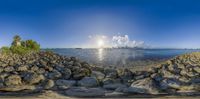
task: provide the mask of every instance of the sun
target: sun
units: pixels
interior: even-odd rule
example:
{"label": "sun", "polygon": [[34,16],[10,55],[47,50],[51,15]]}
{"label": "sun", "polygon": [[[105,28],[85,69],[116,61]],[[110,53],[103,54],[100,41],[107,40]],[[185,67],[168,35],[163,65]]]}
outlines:
{"label": "sun", "polygon": [[101,39],[100,39],[96,42],[98,43],[98,47],[101,48],[104,46],[104,41]]}

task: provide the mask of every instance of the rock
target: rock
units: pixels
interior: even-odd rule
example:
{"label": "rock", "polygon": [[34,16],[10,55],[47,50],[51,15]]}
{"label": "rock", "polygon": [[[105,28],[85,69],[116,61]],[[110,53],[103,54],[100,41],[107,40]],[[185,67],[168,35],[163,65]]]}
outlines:
{"label": "rock", "polygon": [[149,77],[150,77],[151,74],[149,72],[145,71],[136,71],[134,74],[134,79],[136,80],[143,79]]}
{"label": "rock", "polygon": [[32,85],[33,84],[37,84],[44,80],[45,78],[43,75],[34,73],[28,73],[24,78],[24,79],[27,83]]}
{"label": "rock", "polygon": [[53,72],[48,73],[48,78],[51,79],[56,79],[61,77],[62,75],[59,71],[55,70],[51,71]]}
{"label": "rock", "polygon": [[79,81],[78,82],[79,87],[80,86],[87,87],[97,87],[99,84],[96,78],[92,77],[85,77]]}
{"label": "rock", "polygon": [[44,86],[45,89],[49,89],[53,87],[54,87],[55,84],[53,80],[47,80],[46,84]]}
{"label": "rock", "polygon": [[104,78],[102,82],[104,86],[105,85],[117,83],[121,83],[121,79],[116,79],[108,78]]}
{"label": "rock", "polygon": [[10,66],[8,66],[4,68],[5,73],[6,72],[10,72],[15,71],[14,67]]}
{"label": "rock", "polygon": [[4,70],[4,68],[2,67],[0,67],[0,72],[1,74]]}
{"label": "rock", "polygon": [[98,71],[92,71],[91,77],[94,77],[98,79],[99,80],[100,80],[104,79],[105,76],[106,75]]}
{"label": "rock", "polygon": [[64,78],[67,79],[69,79],[71,77],[72,73],[70,69],[66,68],[65,68],[60,72],[62,73]]}
{"label": "rock", "polygon": [[68,88],[76,85],[76,81],[74,80],[68,80],[60,79],[56,81],[56,86],[57,84],[58,88],[63,89],[67,89]]}
{"label": "rock", "polygon": [[115,69],[108,68],[104,69],[104,72],[107,78],[117,78],[118,77],[118,73],[116,69]]}
{"label": "rock", "polygon": [[79,80],[90,75],[91,75],[91,70],[86,68],[82,68],[76,67],[77,68],[73,67],[72,71],[73,69],[73,79],[78,80]]}
{"label": "rock", "polygon": [[6,84],[4,85],[10,86],[21,85],[22,84],[21,79],[22,78],[18,75],[11,75],[6,78],[4,83]]}
{"label": "rock", "polygon": [[76,88],[71,88],[66,91],[65,94],[68,96],[85,97],[98,97],[105,96],[105,91],[103,89],[99,88],[90,88],[78,87],[74,87]]}
{"label": "rock", "polygon": [[76,82],[75,80],[68,80],[60,79],[56,81],[56,85],[61,86],[73,86],[77,83]]}
{"label": "rock", "polygon": [[179,80],[175,79],[165,79],[161,81],[160,84],[160,89],[166,90],[172,88],[176,89],[180,89],[181,85],[181,82]]}
{"label": "rock", "polygon": [[124,81],[122,82],[129,82],[127,81],[133,79],[133,74],[130,70],[126,69],[121,69],[123,70],[118,70],[118,74],[119,78],[120,78]]}
{"label": "rock", "polygon": [[24,65],[17,67],[17,71],[27,71],[28,70],[28,66]]}
{"label": "rock", "polygon": [[196,71],[198,73],[200,73],[200,66],[197,67],[197,66],[193,68],[195,72]]}
{"label": "rock", "polygon": [[109,90],[114,90],[118,88],[126,87],[127,86],[120,83],[114,83],[116,84],[111,84],[103,85],[103,88]]}
{"label": "rock", "polygon": [[35,90],[37,88],[35,86],[23,85],[21,86],[11,86],[0,88],[0,91],[4,91],[13,92],[27,90]]}
{"label": "rock", "polygon": [[164,79],[161,74],[155,73],[156,74],[152,74],[151,77],[153,79],[156,81],[160,82],[161,81]]}
{"label": "rock", "polygon": [[156,85],[154,81],[150,78],[146,78],[144,79],[138,80],[132,83],[130,87],[124,90],[124,92],[129,93],[135,93],[150,94],[158,94],[159,93]]}
{"label": "rock", "polygon": [[32,68],[31,66],[31,71],[35,72],[38,71],[39,67],[37,66],[33,66]]}

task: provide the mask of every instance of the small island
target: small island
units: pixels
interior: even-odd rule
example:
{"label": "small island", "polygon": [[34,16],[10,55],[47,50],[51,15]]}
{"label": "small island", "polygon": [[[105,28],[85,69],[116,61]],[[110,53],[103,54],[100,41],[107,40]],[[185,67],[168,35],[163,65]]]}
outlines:
{"label": "small island", "polygon": [[125,97],[135,97],[133,96],[147,97],[158,96],[156,97],[165,96],[195,96],[200,94],[200,77],[199,79],[200,71],[200,52],[196,52],[188,54],[177,56],[163,63],[153,67],[151,69],[143,71],[132,71],[126,68],[102,68],[90,65],[89,63],[82,61],[76,57],[68,57],[49,51],[40,50],[40,45],[36,42],[32,40],[27,40],[25,41],[21,40],[20,36],[15,36],[13,42],[10,47],[2,47],[0,54],[0,95],[9,97],[14,96],[23,97],[23,95],[30,95],[38,93],[47,93],[47,97],[49,94],[49,92],[58,94],[63,97]]}

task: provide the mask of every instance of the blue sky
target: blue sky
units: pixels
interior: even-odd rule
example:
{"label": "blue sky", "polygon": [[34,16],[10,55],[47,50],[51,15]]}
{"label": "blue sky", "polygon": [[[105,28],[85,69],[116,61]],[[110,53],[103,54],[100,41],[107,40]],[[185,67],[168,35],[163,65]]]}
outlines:
{"label": "blue sky", "polygon": [[106,36],[110,42],[113,36],[120,35],[128,35],[130,40],[143,41],[148,45],[159,48],[200,48],[200,5],[200,0],[0,0],[0,46],[5,46],[10,44],[13,36],[17,34],[26,39],[33,39],[39,42],[43,48],[52,48],[81,47],[92,47],[95,45],[94,40],[89,39],[89,36]]}

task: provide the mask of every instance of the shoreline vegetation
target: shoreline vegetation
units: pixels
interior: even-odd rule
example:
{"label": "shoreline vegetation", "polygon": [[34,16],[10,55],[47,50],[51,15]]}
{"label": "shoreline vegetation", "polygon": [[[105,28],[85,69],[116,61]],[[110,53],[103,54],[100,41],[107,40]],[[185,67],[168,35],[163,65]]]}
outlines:
{"label": "shoreline vegetation", "polygon": [[129,69],[123,68],[96,67],[86,62],[82,61],[75,57],[68,57],[57,54],[50,51],[40,51],[40,45],[36,42],[32,40],[22,41],[19,36],[15,36],[12,45],[9,47],[2,47],[0,54],[0,97],[5,96],[18,96],[27,94],[31,96],[35,93],[46,93],[47,97],[51,97],[51,92],[55,93],[64,97],[127,97],[131,96],[150,97],[181,96],[200,96],[200,52],[195,52],[178,56],[161,63],[148,69],[140,71],[136,71]]}

